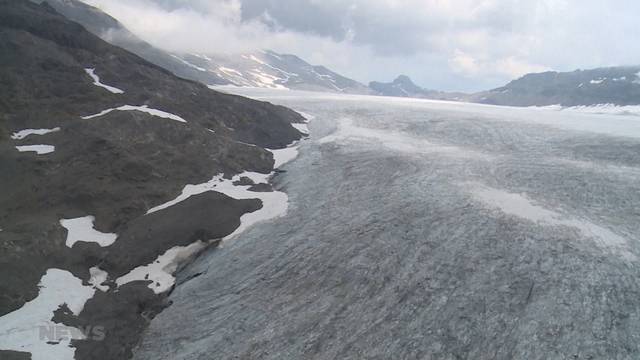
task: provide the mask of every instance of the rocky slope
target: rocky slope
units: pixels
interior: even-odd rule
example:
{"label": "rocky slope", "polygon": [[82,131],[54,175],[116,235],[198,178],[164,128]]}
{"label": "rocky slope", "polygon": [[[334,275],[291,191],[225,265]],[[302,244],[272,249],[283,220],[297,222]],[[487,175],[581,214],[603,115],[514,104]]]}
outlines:
{"label": "rocky slope", "polygon": [[128,50],[151,62],[168,70],[181,77],[197,81],[207,85],[228,85],[277,88],[364,94],[370,90],[364,85],[340,75],[322,66],[315,66],[308,63],[294,55],[279,54],[272,51],[228,55],[220,54],[173,54],[154,47],[135,36],[114,18],[96,8],[77,0],[47,0],[48,3],[65,16],[81,24],[94,34],[115,45]]}
{"label": "rocky slope", "polygon": [[[46,0],[48,4],[69,19],[83,25],[86,29],[110,43],[127,50],[154,64],[166,69],[180,77],[201,82],[210,85],[223,85],[231,83],[211,72],[202,72],[169,53],[153,46],[137,37],[118,21],[99,9],[78,0]],[[41,3],[45,0],[31,0],[37,3]]]}
{"label": "rocky slope", "polygon": [[[303,117],[286,108],[213,91],[200,84],[182,79],[122,49],[109,44],[59,14],[47,4],[38,5],[25,0],[0,0],[0,168],[0,187],[7,190],[0,194],[0,359],[23,358],[52,359],[75,353],[75,359],[126,359],[148,321],[161,309],[172,282],[169,273],[177,269],[172,257],[165,268],[124,277],[136,268],[164,260],[176,250],[181,257],[216,243],[236,230],[242,215],[262,208],[270,193],[251,192],[253,181],[265,181],[274,166],[274,155],[266,149],[281,149],[303,136],[290,123],[303,122]],[[64,325],[82,329],[99,328],[104,337],[76,336],[75,340],[43,337],[41,323],[48,324],[45,330]],[[191,188],[184,185],[208,183],[208,187],[177,197]],[[250,170],[249,177],[239,177]],[[228,196],[235,192],[245,196]]]}
{"label": "rocky slope", "polygon": [[516,106],[541,106],[552,105],[573,106],[603,104],[612,104],[622,106],[640,104],[640,66],[634,67],[622,67],[600,68],[589,70],[580,70],[572,72],[549,72],[534,74],[529,74],[502,87],[492,90],[475,94],[471,97],[471,101],[489,104]]}

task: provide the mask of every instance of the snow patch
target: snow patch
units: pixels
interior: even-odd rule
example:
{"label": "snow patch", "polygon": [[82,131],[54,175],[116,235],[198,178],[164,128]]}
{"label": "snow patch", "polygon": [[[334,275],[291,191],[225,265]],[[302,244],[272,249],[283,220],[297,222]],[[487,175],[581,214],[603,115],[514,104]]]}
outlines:
{"label": "snow patch", "polygon": [[21,130],[12,134],[11,138],[14,140],[21,140],[31,135],[44,135],[60,131],[61,130],[60,126],[52,129],[27,129]]}
{"label": "snow patch", "polygon": [[259,59],[255,56],[253,55],[249,55],[248,58],[249,59],[258,63],[262,65],[268,65],[265,62]]}
{"label": "snow patch", "polygon": [[31,353],[33,360],[72,360],[75,356],[75,348],[70,347],[71,339],[86,339],[79,329],[51,322],[54,312],[65,303],[75,316],[82,311],[86,302],[93,297],[95,290],[92,286],[84,286],[81,279],[76,278],[69,272],[57,269],[49,269],[39,283],[40,290],[38,296],[18,310],[0,317],[0,349]]}
{"label": "snow patch", "polygon": [[55,146],[49,145],[27,145],[25,146],[16,146],[16,149],[20,152],[35,152],[39,155],[47,154],[51,153],[55,151]]}
{"label": "snow patch", "polygon": [[124,105],[117,108],[106,109],[99,113],[92,115],[81,117],[86,120],[94,118],[103,116],[113,111],[138,111],[162,118],[174,120],[180,122],[184,123],[188,122],[181,117],[167,112],[156,109],[150,108],[146,105],[140,106]]}
{"label": "snow patch", "polygon": [[283,149],[265,149],[272,153],[274,158],[274,169],[277,169],[289,162],[294,160],[299,154],[298,148],[295,144]]}
{"label": "snow patch", "polygon": [[105,271],[97,267],[93,267],[89,269],[90,273],[90,278],[89,283],[95,288],[103,292],[109,291],[109,286],[102,284],[107,281],[108,277],[108,273]]}
{"label": "snow patch", "polygon": [[309,133],[308,125],[307,124],[293,123],[291,125],[300,132],[306,135],[310,134]]}
{"label": "snow patch", "polygon": [[176,271],[179,265],[201,251],[206,247],[206,243],[199,241],[184,247],[175,247],[166,251],[165,253],[156,259],[153,263],[143,266],[137,268],[117,279],[116,283],[119,287],[125,284],[136,281],[151,281],[148,287],[157,294],[163,293],[171,289],[175,283],[175,278],[173,275]]}
{"label": "snow patch", "polygon": [[596,85],[601,84],[607,79],[605,78],[598,78],[600,79],[595,79],[590,81],[590,84],[594,84]]}
{"label": "snow patch", "polygon": [[111,245],[117,240],[117,234],[100,232],[94,229],[94,225],[95,217],[91,216],[84,217],[71,219],[61,219],[60,224],[68,231],[65,245],[71,249],[76,242],[93,242],[98,244],[102,247],[106,247]]}
{"label": "snow patch", "polygon": [[470,187],[470,193],[476,200],[492,208],[496,208],[507,214],[519,217],[540,224],[545,224],[555,226],[565,226],[578,229],[584,236],[595,240],[598,245],[604,248],[613,249],[617,251],[620,255],[628,259],[635,259],[635,255],[629,251],[627,240],[621,236],[605,228],[585,220],[566,216],[554,211],[535,204],[524,195],[512,193],[475,183],[469,183],[465,184],[460,184],[464,187]]}
{"label": "snow patch", "polygon": [[242,76],[244,75],[240,72],[234,69],[225,67],[223,66],[221,66],[217,68],[219,69],[219,70],[229,75],[236,76]]}
{"label": "snow patch", "polygon": [[[186,185],[182,192],[177,198],[166,203],[150,209],[147,214],[153,213],[162,210],[186,200],[190,197],[210,191],[219,192],[235,199],[259,199],[262,203],[262,207],[254,212],[242,215],[240,219],[241,223],[239,227],[231,234],[225,237],[224,240],[230,239],[256,223],[280,217],[286,214],[288,207],[288,197],[285,193],[277,191],[267,192],[256,192],[250,191],[251,185],[234,185],[233,183],[238,181],[243,177],[247,177],[257,184],[267,183],[272,174],[263,174],[252,172],[245,172],[236,175],[231,179],[225,179],[222,174],[216,175],[213,179],[206,183],[195,185]],[[293,158],[288,154],[287,159],[291,160]]]}
{"label": "snow patch", "polygon": [[185,65],[189,67],[197,70],[201,72],[207,72],[207,70],[194,64],[189,62],[178,56],[172,54],[171,56],[179,61]]}
{"label": "snow patch", "polygon": [[105,89],[115,94],[123,94],[124,92],[123,90],[104,84],[100,82],[100,78],[95,74],[95,69],[91,68],[86,68],[85,71],[94,81],[93,83],[94,85]]}
{"label": "snow patch", "polygon": [[305,112],[299,111],[297,111],[305,120],[306,123],[308,123],[313,120],[315,119],[315,115],[310,114]]}

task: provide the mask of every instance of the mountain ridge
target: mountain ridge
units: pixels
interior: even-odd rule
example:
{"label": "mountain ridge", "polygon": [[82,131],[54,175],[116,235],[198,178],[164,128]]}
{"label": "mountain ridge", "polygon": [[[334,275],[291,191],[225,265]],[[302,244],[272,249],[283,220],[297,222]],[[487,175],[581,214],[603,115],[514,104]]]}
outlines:
{"label": "mountain ridge", "polygon": [[332,71],[323,66],[312,65],[292,54],[279,54],[271,50],[267,50],[245,54],[205,54],[173,53],[155,47],[137,37],[116,19],[97,8],[78,0],[31,0],[39,3],[45,1],[66,17],[85,26],[88,30],[106,41],[136,54],[149,61],[170,71],[178,76],[200,82],[206,85],[229,85],[319,91],[360,94],[370,92],[366,86]]}

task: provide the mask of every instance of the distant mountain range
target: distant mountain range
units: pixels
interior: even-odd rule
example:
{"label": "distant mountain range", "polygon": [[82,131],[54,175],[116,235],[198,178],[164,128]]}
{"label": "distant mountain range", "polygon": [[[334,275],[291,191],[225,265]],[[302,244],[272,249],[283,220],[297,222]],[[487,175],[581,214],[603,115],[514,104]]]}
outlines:
{"label": "distant mountain range", "polygon": [[424,89],[414,84],[409,77],[403,75],[390,83],[371,82],[369,86],[377,95],[472,102],[497,105],[516,106],[540,106],[559,105],[565,107],[610,104],[619,106],[634,105],[640,104],[640,66],[634,67],[615,67],[569,72],[549,72],[526,75],[499,88],[470,94],[460,93],[453,93]]}
{"label": "distant mountain range", "polygon": [[602,104],[610,104],[622,106],[640,104],[640,66],[633,67],[620,67],[600,68],[589,70],[579,70],[572,72],[549,72],[526,75],[509,83],[503,87],[471,95],[470,101],[489,104],[516,106],[542,106],[553,105],[572,106]]}
{"label": "distant mountain range", "polygon": [[[360,94],[473,102],[489,104],[515,106],[539,106],[556,105],[569,106],[602,104],[629,105],[640,104],[640,66],[602,68],[569,72],[549,72],[526,75],[499,88],[475,93],[446,92],[423,88],[415,84],[409,77],[402,75],[390,83],[372,82],[367,86],[330,70],[323,66],[314,66],[294,55],[286,55],[267,50],[245,54],[183,54],[171,53],[153,46],[138,38],[111,16],[78,0],[46,0],[50,5],[68,18],[81,24],[94,34],[115,45],[134,53],[148,61],[170,71],[178,76],[210,85],[228,85],[333,92],[337,93]],[[40,3],[44,0],[32,0]]]}

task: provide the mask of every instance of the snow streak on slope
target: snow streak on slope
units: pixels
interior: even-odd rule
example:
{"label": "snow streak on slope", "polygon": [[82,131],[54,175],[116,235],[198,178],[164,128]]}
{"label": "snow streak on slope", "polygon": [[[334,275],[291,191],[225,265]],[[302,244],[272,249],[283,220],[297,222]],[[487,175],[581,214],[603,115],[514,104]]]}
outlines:
{"label": "snow streak on slope", "polygon": [[27,129],[21,130],[12,134],[11,138],[14,140],[21,140],[31,135],[44,135],[60,131],[61,130],[60,126],[52,129]]}
{"label": "snow streak on slope", "polygon": [[188,122],[181,117],[161,110],[150,108],[146,105],[140,106],[124,105],[117,108],[106,109],[99,113],[92,115],[81,117],[86,120],[98,117],[103,116],[113,111],[138,111],[146,113],[150,115],[173,120],[184,123]]}
{"label": "snow streak on slope", "polygon": [[95,69],[91,68],[86,68],[85,71],[94,81],[94,85],[101,87],[107,90],[112,93],[117,94],[122,94],[125,92],[124,91],[115,87],[104,84],[100,81],[100,79],[95,73]]}

